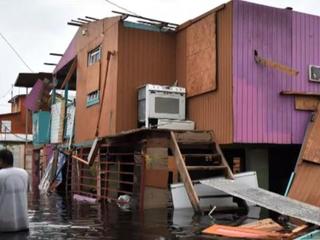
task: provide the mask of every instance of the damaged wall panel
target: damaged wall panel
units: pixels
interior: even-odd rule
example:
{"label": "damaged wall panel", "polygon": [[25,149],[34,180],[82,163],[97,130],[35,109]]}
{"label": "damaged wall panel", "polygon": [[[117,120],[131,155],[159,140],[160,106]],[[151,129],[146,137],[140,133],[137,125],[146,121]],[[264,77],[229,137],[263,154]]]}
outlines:
{"label": "damaged wall panel", "polygon": [[309,162],[303,161],[302,165],[297,166],[295,177],[289,192],[288,196],[291,198],[307,203],[320,207],[320,189],[318,184],[320,181],[320,165]]}
{"label": "damaged wall panel", "polygon": [[319,104],[317,110],[311,118],[307,129],[305,137],[297,163],[295,172],[295,176],[288,194],[289,197],[298,200],[320,207],[320,189],[317,183],[320,182],[320,147],[319,143],[320,129],[320,106]]}
{"label": "damaged wall panel", "polygon": [[304,147],[302,155],[302,159],[306,161],[310,161],[315,163],[320,164],[320,146],[319,142],[320,130],[320,105],[318,105],[318,109],[315,113],[311,120],[309,128],[310,128],[307,134],[306,139],[304,143]]}
{"label": "damaged wall panel", "polygon": [[88,66],[86,79],[87,84],[86,89],[87,87],[87,94],[95,91],[100,89],[100,62],[101,61],[97,62],[92,65]]}

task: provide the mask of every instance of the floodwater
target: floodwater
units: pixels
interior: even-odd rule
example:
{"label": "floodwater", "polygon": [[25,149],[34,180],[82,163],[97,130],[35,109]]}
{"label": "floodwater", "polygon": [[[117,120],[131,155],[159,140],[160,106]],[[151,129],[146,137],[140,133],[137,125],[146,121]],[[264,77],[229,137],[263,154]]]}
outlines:
{"label": "floodwater", "polygon": [[75,239],[107,239],[150,240],[181,239],[208,239],[198,234],[202,229],[215,223],[227,224],[236,221],[238,217],[233,215],[215,215],[213,219],[208,216],[197,217],[193,216],[193,209],[187,210],[172,211],[171,209],[164,209],[146,210],[143,212],[123,210],[115,204],[111,203],[105,205],[97,204],[91,204],[82,202],[67,200],[63,197],[56,194],[46,195],[42,195],[35,194],[29,196],[29,210],[30,228],[29,232],[23,232],[11,234],[0,234],[0,239],[9,240],[36,239],[52,239],[56,240]]}

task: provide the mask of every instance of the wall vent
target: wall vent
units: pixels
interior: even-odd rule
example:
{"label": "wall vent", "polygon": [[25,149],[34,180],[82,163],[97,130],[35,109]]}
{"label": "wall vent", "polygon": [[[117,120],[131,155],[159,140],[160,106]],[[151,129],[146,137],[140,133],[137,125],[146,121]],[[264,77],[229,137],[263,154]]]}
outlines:
{"label": "wall vent", "polygon": [[320,66],[313,65],[309,65],[309,80],[315,82],[319,82],[320,84]]}

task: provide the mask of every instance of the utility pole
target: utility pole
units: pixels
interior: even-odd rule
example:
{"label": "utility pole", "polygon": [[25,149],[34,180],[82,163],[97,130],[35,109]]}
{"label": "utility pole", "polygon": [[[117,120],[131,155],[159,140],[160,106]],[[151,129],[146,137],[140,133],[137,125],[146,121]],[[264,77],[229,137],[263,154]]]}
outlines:
{"label": "utility pole", "polygon": [[[25,141],[24,154],[24,158],[23,165],[25,170],[27,170],[26,167],[27,169],[26,162],[27,155],[28,139],[28,124],[29,118],[28,120],[29,116],[29,111],[26,107],[26,115],[25,119],[26,117],[25,124]],[[28,95],[28,89],[26,86],[26,95]]]}

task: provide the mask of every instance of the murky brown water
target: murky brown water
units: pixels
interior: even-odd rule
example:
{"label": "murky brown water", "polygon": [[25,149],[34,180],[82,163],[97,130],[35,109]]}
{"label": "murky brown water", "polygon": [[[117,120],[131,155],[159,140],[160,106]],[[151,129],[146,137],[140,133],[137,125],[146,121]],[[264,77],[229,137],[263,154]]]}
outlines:
{"label": "murky brown water", "polygon": [[201,239],[199,232],[204,228],[216,222],[221,223],[229,223],[236,220],[235,216],[227,215],[215,216],[214,220],[207,216],[199,217],[194,217],[192,210],[187,210],[173,211],[169,209],[163,209],[147,210],[143,212],[133,212],[122,210],[114,204],[108,204],[104,206],[97,204],[82,203],[75,201],[68,201],[63,197],[54,194],[47,196],[31,195],[29,199],[30,232],[26,232],[11,234],[0,234],[0,239],[8,240],[35,239],[46,239],[63,240],[68,239],[72,240],[77,239],[122,239],[153,240],[176,239]]}

